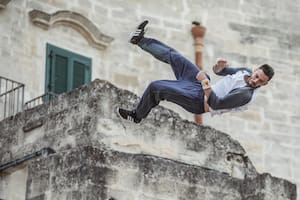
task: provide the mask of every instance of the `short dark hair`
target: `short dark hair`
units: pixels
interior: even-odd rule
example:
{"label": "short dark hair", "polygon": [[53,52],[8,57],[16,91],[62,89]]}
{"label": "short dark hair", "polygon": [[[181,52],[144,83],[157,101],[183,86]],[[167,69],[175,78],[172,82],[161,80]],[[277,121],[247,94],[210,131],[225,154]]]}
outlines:
{"label": "short dark hair", "polygon": [[269,80],[271,80],[274,75],[274,71],[272,67],[271,66],[267,64],[264,64],[260,66],[259,69],[262,69],[265,75],[268,76]]}

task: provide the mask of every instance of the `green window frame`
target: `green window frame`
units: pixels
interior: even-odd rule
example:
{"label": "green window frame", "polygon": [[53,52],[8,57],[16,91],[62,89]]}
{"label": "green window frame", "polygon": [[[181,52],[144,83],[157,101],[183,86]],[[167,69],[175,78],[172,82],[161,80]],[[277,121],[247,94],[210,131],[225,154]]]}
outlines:
{"label": "green window frame", "polygon": [[59,94],[70,91],[84,84],[91,82],[91,78],[92,62],[91,58],[86,57],[78,54],[58,47],[48,43],[46,45],[46,72],[45,89],[45,93],[52,93]]}

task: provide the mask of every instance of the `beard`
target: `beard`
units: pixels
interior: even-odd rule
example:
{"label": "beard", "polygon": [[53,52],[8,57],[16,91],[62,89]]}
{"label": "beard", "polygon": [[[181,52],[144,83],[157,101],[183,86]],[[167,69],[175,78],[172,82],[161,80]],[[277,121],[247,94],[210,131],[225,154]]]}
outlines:
{"label": "beard", "polygon": [[257,85],[251,78],[251,76],[248,81],[248,84],[253,88],[258,88],[261,87]]}
{"label": "beard", "polygon": [[245,76],[245,78],[244,78],[246,82],[249,86],[253,88],[257,88],[261,86],[257,86],[256,84],[251,77],[252,76]]}

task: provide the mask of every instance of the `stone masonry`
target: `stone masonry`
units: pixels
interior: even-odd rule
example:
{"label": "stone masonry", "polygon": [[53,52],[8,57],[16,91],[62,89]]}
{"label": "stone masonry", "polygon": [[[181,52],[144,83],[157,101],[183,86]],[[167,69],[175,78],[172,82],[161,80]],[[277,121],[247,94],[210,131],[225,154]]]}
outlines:
{"label": "stone masonry", "polygon": [[[76,0],[72,1],[60,0],[0,0],[0,75],[25,84],[25,102],[45,93],[45,78],[46,42],[88,57],[92,58],[92,79],[98,78],[109,81],[121,88],[131,91],[140,96],[149,82],[159,79],[174,79],[171,69],[166,65],[156,60],[136,47],[128,44],[128,35],[142,19],[150,19],[147,36],[157,38],[175,48],[192,61],[194,60],[194,52],[193,39],[190,31],[192,21],[199,21],[206,28],[206,32],[203,43],[203,67],[211,75],[213,83],[220,77],[214,76],[210,68],[218,57],[225,57],[233,66],[246,66],[254,68],[263,63],[270,63],[275,69],[276,73],[274,78],[268,86],[260,89],[255,102],[247,112],[228,114],[212,117],[208,114],[204,114],[204,124],[229,134],[242,145],[259,173],[268,172],[275,176],[285,178],[299,185],[300,177],[299,143],[300,115],[299,93],[300,81],[300,28],[299,24],[300,16],[300,0],[266,0],[262,1],[258,0],[213,0],[166,0],[162,1],[154,0]],[[59,13],[71,13],[83,20],[83,24],[88,25],[92,29],[98,29],[92,34],[87,36],[86,30],[78,29],[71,25],[72,16],[67,23],[48,24],[48,30],[36,25],[41,18],[31,18],[32,11],[55,17]],[[91,35],[103,34],[112,40],[101,50],[90,43]],[[194,116],[173,104],[162,103],[162,105],[178,113],[183,118],[192,121]],[[169,148],[163,148],[163,155],[169,155]],[[154,153],[159,149],[150,148]],[[119,145],[119,150],[126,147]],[[102,41],[103,37],[96,41]],[[21,138],[15,138],[12,142]]]}
{"label": "stone masonry", "polygon": [[[182,119],[177,114],[170,110],[159,106],[139,125],[120,119],[114,109],[119,106],[133,106],[138,100],[137,96],[126,90],[121,90],[106,81],[95,80],[90,84],[62,95],[50,102],[19,114],[12,118],[8,118],[0,122],[0,143],[1,147],[0,156],[2,164],[15,160],[46,147],[53,148],[57,152],[49,156],[31,160],[1,172],[0,187],[0,199],[26,199],[30,200],[79,199],[119,200],[128,199],[145,200],[203,199],[207,200],[228,199],[232,200],[236,199],[245,200],[255,199],[266,200],[296,200],[296,186],[288,181],[273,177],[269,174],[259,174],[239,143],[226,134],[209,127],[200,127],[193,123]],[[23,188],[17,197],[12,198],[16,187]]]}

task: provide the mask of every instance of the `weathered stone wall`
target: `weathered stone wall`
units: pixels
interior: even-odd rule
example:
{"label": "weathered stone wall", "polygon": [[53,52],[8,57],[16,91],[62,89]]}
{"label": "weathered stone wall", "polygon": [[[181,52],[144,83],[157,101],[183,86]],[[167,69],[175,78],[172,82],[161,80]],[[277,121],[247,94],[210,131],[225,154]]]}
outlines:
{"label": "weathered stone wall", "polygon": [[[208,200],[227,199],[296,200],[296,186],[288,181],[276,178],[268,174],[258,174],[240,144],[224,133],[208,127],[200,127],[193,123],[182,119],[173,111],[160,107],[156,108],[152,114],[139,125],[120,119],[114,111],[116,107],[128,103],[135,104],[138,99],[135,95],[125,90],[120,90],[106,81],[95,80],[92,84],[87,85],[60,96],[51,102],[19,114],[13,118],[9,118],[0,122],[0,163],[3,164],[17,159],[46,147],[54,149],[56,153],[47,157],[31,159],[24,164],[15,166],[1,172],[0,181],[0,199],[24,199],[23,193],[28,200],[65,199],[96,199],[103,200],[112,199],[119,200],[132,199],[139,200],[204,199]],[[10,189],[18,187],[19,191],[18,196],[14,196],[15,192]]]}
{"label": "weathered stone wall", "polygon": [[137,103],[137,97],[131,93],[125,90],[119,90],[108,82],[96,80],[91,84],[81,88],[60,96],[52,101],[49,106],[45,104],[19,114],[13,119],[6,119],[0,123],[1,136],[0,140],[0,144],[2,148],[0,153],[1,163],[4,163],[46,147],[50,147],[58,151],[76,147],[89,145],[93,146],[110,148],[121,151],[133,153],[141,153],[159,156],[205,167],[210,169],[214,169],[232,176],[242,178],[246,176],[253,177],[257,173],[250,160],[247,158],[245,150],[241,147],[239,143],[226,134],[209,127],[198,127],[194,123],[183,120],[175,113],[170,110],[156,108],[150,116],[139,125],[129,123],[120,119],[115,111],[118,106],[125,106],[128,102],[132,105]]}
{"label": "weathered stone wall", "polygon": [[[270,85],[261,89],[254,106],[247,112],[240,114],[229,114],[219,117],[211,117],[205,114],[204,123],[219,130],[228,133],[242,144],[259,172],[267,171],[277,176],[286,178],[300,184],[300,162],[298,158],[300,138],[298,134],[300,121],[299,92],[300,80],[299,82],[300,28],[298,22],[300,18],[299,13],[300,2],[292,0],[282,1],[253,1],[237,0],[227,1],[217,0],[213,1],[177,0],[154,1],[150,0],[139,1],[131,0],[85,0],[70,1],[58,0],[49,1],[31,0],[1,1],[0,18],[0,57],[0,71],[1,75],[26,84],[25,101],[29,100],[45,92],[45,75],[46,43],[50,43],[92,58],[93,63],[92,70],[92,77],[108,80],[121,87],[141,95],[147,84],[153,80],[174,78],[168,66],[155,60],[134,46],[128,45],[127,40],[128,33],[134,28],[139,21],[146,18],[151,21],[149,30],[147,34],[163,41],[174,47],[192,60],[194,59],[193,39],[190,33],[192,20],[199,20],[207,29],[204,41],[203,54],[204,68],[212,75],[210,68],[217,57],[226,57],[232,65],[244,65],[254,68],[259,64],[267,62],[274,66],[276,74]],[[46,30],[36,26],[30,21],[29,13],[33,8],[50,14],[62,10],[77,12],[95,24],[101,32],[114,38],[113,42],[104,50],[97,49],[90,45],[84,36],[69,26],[57,25]],[[163,104],[176,111],[184,118],[192,120],[193,116],[174,105]],[[218,79],[212,74],[213,82]]]}
{"label": "weathered stone wall", "polygon": [[284,200],[295,199],[295,186],[286,181],[275,178],[267,174],[260,175],[253,179],[240,180],[216,171],[203,168],[157,157],[138,154],[131,154],[99,149],[90,147],[82,147],[63,152],[47,158],[35,161],[29,162],[29,175],[27,195],[27,200],[44,199],[65,199],[80,200],[84,199],[139,200],[194,200],[198,199],[213,200],[223,199],[224,200],[235,200],[250,199],[273,200],[277,199]]}

